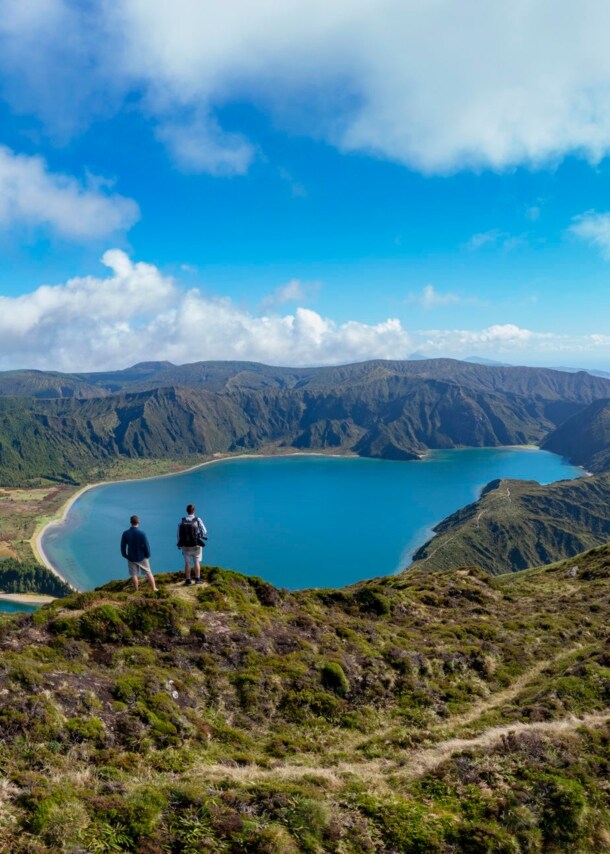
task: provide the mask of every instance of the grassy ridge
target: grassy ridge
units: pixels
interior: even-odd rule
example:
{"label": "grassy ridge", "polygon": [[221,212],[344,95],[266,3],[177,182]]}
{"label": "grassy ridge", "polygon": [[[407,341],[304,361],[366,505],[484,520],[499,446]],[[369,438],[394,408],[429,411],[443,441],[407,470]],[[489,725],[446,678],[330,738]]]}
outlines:
{"label": "grassy ridge", "polygon": [[160,576],[161,596],[131,593],[124,581],[53,603],[34,614],[0,623],[0,770],[4,779],[0,846],[15,852],[69,851],[352,852],[600,852],[610,843],[607,776],[610,765],[610,651],[607,628],[610,611],[610,550],[605,547],[577,558],[578,576],[568,578],[566,564],[498,580],[473,567],[434,574],[413,572],[337,590],[286,592],[256,579],[208,567],[203,588],[181,588],[177,576]]}
{"label": "grassy ridge", "polygon": [[606,542],[610,537],[610,473],[593,477],[542,485],[535,482],[503,479],[494,481],[486,487],[479,500],[455,512],[434,528],[435,536],[415,552],[412,565],[428,571],[448,568],[464,563],[475,563],[494,575],[515,571],[569,557]]}

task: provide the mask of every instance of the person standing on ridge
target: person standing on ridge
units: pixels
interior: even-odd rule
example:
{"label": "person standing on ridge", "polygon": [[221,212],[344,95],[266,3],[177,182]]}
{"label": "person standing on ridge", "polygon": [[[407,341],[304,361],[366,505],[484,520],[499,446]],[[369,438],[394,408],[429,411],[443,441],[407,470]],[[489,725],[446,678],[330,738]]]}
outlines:
{"label": "person standing on ridge", "polygon": [[201,568],[200,564],[204,542],[207,538],[207,530],[201,518],[195,515],[196,507],[192,504],[188,504],[186,508],[186,515],[179,523],[177,531],[177,546],[181,549],[184,559],[185,580],[184,585],[191,585],[191,563],[195,573],[195,584],[201,584]]}
{"label": "person standing on ridge", "polygon": [[139,527],[139,519],[138,515],[131,515],[130,520],[130,528],[123,532],[121,540],[121,554],[128,562],[128,570],[135,590],[137,591],[139,586],[139,574],[140,570],[145,573],[154,591],[157,592],[156,584],[149,564],[150,548],[147,536]]}

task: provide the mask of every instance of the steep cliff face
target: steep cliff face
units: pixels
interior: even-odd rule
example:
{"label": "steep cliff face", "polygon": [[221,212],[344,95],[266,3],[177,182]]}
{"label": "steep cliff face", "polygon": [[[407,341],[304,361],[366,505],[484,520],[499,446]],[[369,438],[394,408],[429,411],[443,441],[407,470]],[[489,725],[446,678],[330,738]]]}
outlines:
{"label": "steep cliff face", "polygon": [[[488,367],[443,360],[424,362],[373,362],[335,368],[304,369],[274,368],[246,363],[204,363],[179,367],[151,362],[122,372],[61,378],[71,397],[33,398],[44,385],[44,377],[24,372],[18,385],[14,375],[0,375],[0,465],[5,483],[24,483],[33,476],[85,480],[88,466],[117,458],[182,458],[231,451],[282,448],[341,451],[392,459],[412,459],[429,448],[515,444],[540,441],[564,419],[588,405],[597,395],[609,396],[610,383],[600,378],[544,370]],[[58,375],[46,377],[56,390]],[[88,396],[97,386],[99,397]]]}
{"label": "steep cliff face", "polygon": [[602,399],[594,402],[582,411],[574,415],[550,434],[543,442],[543,448],[563,456],[593,472],[606,471],[610,469],[610,400]]}

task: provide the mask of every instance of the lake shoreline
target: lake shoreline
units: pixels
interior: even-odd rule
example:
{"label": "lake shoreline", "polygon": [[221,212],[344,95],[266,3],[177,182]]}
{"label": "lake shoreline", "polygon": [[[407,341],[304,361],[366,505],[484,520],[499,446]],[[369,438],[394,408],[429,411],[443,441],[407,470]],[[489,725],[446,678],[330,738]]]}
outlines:
{"label": "lake shoreline", "polygon": [[42,542],[45,534],[50,528],[63,524],[72,506],[88,491],[104,486],[120,483],[130,483],[180,476],[210,465],[231,460],[250,459],[267,459],[283,457],[296,457],[303,456],[344,458],[359,457],[350,451],[344,453],[304,452],[297,451],[284,453],[240,454],[236,455],[226,454],[216,455],[211,459],[179,471],[175,471],[144,478],[136,478],[132,477],[108,481],[103,481],[85,485],[76,492],[63,504],[54,518],[45,522],[41,527],[36,529],[30,541],[31,548],[36,559],[41,563],[59,579],[70,586],[76,592],[80,592],[79,588],[63,575],[52,562],[45,551]]}
{"label": "lake shoreline", "polygon": [[[306,458],[367,459],[351,452],[338,452],[334,448],[332,453],[321,451],[277,451],[272,448],[265,452],[237,454],[218,454],[186,468],[142,477],[128,477],[102,481],[85,485],[68,498],[58,511],[54,518],[41,520],[40,525],[31,541],[32,548],[39,560],[58,578],[65,582],[75,591],[92,589],[105,581],[94,584],[80,577],[81,571],[77,564],[73,569],[66,566],[66,575],[62,570],[63,562],[60,555],[45,551],[44,539],[50,528],[63,524],[75,503],[86,493],[98,487],[134,483],[145,483],[170,477],[179,477],[202,469],[214,463],[228,463],[239,460],[279,460],[285,458]],[[532,452],[542,450],[536,445],[528,443],[527,445],[509,445],[480,448],[460,448],[444,449],[455,453],[462,451],[509,451]],[[428,517],[426,527],[430,531],[447,515],[460,507],[453,508],[432,519]],[[435,456],[436,450],[430,449],[416,459],[408,462],[424,462]],[[410,556],[424,542],[425,538],[420,542],[409,541]],[[396,562],[393,567],[388,568],[387,574],[391,575],[399,571]],[[250,574],[264,574],[261,570],[257,571],[251,567]],[[558,479],[556,474],[552,480],[545,480],[540,482],[549,483]],[[336,581],[340,587],[349,582]],[[372,458],[373,462],[385,462],[381,459]],[[401,561],[401,571],[406,565]],[[464,506],[469,501],[462,501]]]}
{"label": "lake shoreline", "polygon": [[31,593],[8,593],[0,592],[0,602],[4,601],[24,605],[42,605],[47,604],[55,600],[56,597],[43,594]]}
{"label": "lake shoreline", "polygon": [[[38,554],[42,556],[45,564],[60,578],[77,588],[88,590],[105,583],[121,573],[118,560],[118,549],[114,549],[111,542],[117,530],[122,527],[112,509],[115,505],[114,498],[103,513],[104,517],[110,513],[114,521],[105,536],[104,542],[96,544],[96,555],[100,554],[98,546],[106,553],[106,566],[117,564],[117,571],[110,578],[106,575],[100,580],[94,580],[96,576],[90,579],[83,574],[83,561],[88,553],[87,542],[92,543],[95,539],[81,542],[81,559],[74,566],[64,561],[60,552],[55,551],[55,534],[49,543],[46,552],[43,540],[50,527],[62,523],[77,500],[90,490],[99,486],[117,486],[121,484],[143,484],[171,476],[180,479],[180,475],[187,475],[215,462],[223,462],[227,464],[237,460],[279,461],[284,458],[300,458],[304,460],[309,458],[322,460],[328,458],[330,464],[331,458],[366,461],[367,459],[353,453],[333,453],[301,451],[275,453],[273,448],[268,453],[228,454],[221,454],[181,470],[141,477],[127,477],[123,479],[114,479],[86,485],[68,498],[54,519],[41,520],[42,524],[36,535]],[[286,586],[285,581],[266,576],[267,565],[256,567],[256,556],[253,562],[250,555],[246,555],[247,559],[242,561],[243,555],[236,556],[224,554],[213,557],[210,553],[213,563],[234,568],[238,571],[261,576],[273,583]],[[461,495],[459,503],[447,508],[435,506],[436,512],[428,515],[424,522],[428,537],[424,536],[416,542],[409,536],[402,540],[401,551],[408,542],[410,555],[430,536],[430,532],[438,522],[460,507],[464,506],[472,500],[469,495]],[[462,457],[459,451],[472,453],[481,452],[500,452],[500,458],[504,458],[503,450],[507,452],[510,458],[511,452],[541,451],[536,445],[501,446],[489,448],[474,448],[446,449],[453,459]],[[554,476],[539,478],[535,462],[532,470],[528,463],[523,471],[524,463],[521,463],[521,469],[518,473],[501,475],[523,480],[531,477],[543,483],[549,483],[564,479],[565,475],[553,472]],[[372,571],[368,575],[356,576],[355,581],[379,575],[380,554],[376,551],[366,557]],[[401,554],[400,565],[396,558],[392,558],[391,565],[387,565],[383,574],[392,575],[397,571],[403,570],[407,566]],[[310,583],[296,582],[292,584],[292,589],[304,589],[310,586],[329,586],[329,580],[325,577],[322,582],[312,579]],[[342,569],[334,580],[334,586],[341,587],[354,582],[350,579],[344,580],[342,576]],[[444,457],[444,451],[431,450],[417,461],[433,460],[439,452]],[[492,472],[485,478],[481,479],[475,487],[478,491],[487,482],[497,476]],[[166,552],[162,558],[164,563],[173,563],[172,552]],[[404,533],[402,520],[398,520],[398,528],[395,524],[392,530]],[[299,560],[290,563],[290,571],[298,572]],[[357,555],[352,555],[350,565],[356,565],[360,557],[360,550]],[[179,484],[170,488],[175,491],[173,500],[175,504],[175,496],[182,492]],[[167,494],[161,484],[155,488],[160,495]],[[416,476],[420,483],[420,490],[427,482],[427,474],[422,483],[420,476]],[[87,498],[87,507],[92,500],[96,503],[105,499],[95,498]],[[220,540],[221,543],[228,542],[222,523],[219,530],[225,534],[225,538]],[[370,458],[369,462],[381,463],[386,461]],[[317,558],[312,558],[309,565],[313,567],[317,562]],[[582,468],[579,474],[567,475],[571,478],[583,475]],[[401,507],[402,498],[392,506]],[[163,541],[166,545],[161,547],[167,549],[167,532]],[[552,457],[559,461],[558,455],[547,454]],[[213,475],[214,479],[222,478],[222,475]],[[420,470],[418,466],[413,468],[413,472]],[[259,533],[253,535],[258,541]],[[61,570],[65,565],[66,575]],[[221,520],[217,519],[215,525],[219,524]],[[297,530],[300,523],[296,520]],[[407,524],[406,530],[411,531]],[[398,461],[388,461],[393,464]],[[523,456],[529,457],[528,452]],[[258,502],[257,507],[263,506]],[[99,578],[103,573],[98,573]],[[401,553],[397,549],[397,555]],[[117,555],[115,560],[115,550]]]}

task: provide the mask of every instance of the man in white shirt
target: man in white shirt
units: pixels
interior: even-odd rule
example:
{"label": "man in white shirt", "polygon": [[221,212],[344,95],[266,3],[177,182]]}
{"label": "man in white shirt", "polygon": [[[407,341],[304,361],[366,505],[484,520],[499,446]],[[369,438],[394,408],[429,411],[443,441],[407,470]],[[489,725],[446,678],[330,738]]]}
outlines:
{"label": "man in white shirt", "polygon": [[192,504],[188,504],[186,508],[186,516],[178,523],[177,536],[177,545],[181,550],[184,558],[185,578],[184,585],[191,585],[191,569],[194,568],[195,578],[195,584],[201,585],[201,568],[200,564],[204,542],[207,537],[207,530],[201,518],[195,515],[196,507]]}

